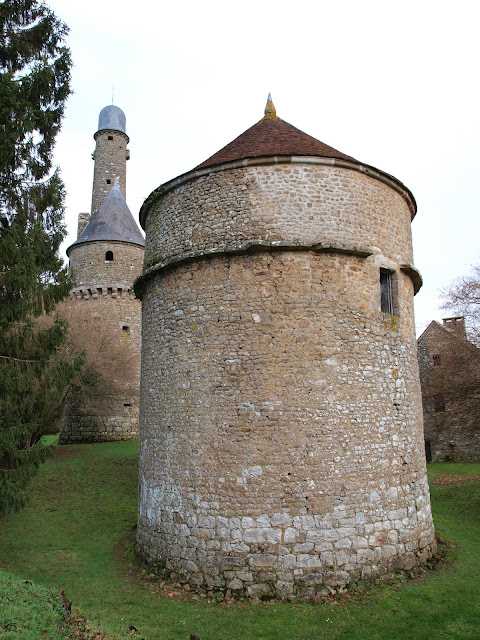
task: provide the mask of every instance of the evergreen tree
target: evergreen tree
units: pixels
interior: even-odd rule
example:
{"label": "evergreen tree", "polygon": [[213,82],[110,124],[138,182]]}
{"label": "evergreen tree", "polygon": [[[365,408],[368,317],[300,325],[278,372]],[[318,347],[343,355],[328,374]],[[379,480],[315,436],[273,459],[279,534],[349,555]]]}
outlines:
{"label": "evergreen tree", "polygon": [[67,329],[65,322],[58,318],[40,322],[38,316],[52,312],[57,302],[67,296],[70,286],[68,275],[58,251],[65,232],[63,221],[64,188],[58,173],[52,169],[52,156],[55,137],[59,130],[66,100],[70,92],[70,53],[64,42],[68,29],[40,0],[6,0],[0,3],[0,343],[0,514],[23,505],[28,482],[50,450],[42,442],[42,436],[54,420],[58,418],[69,383],[80,364],[79,359],[69,361],[59,355],[59,349],[65,341]]}

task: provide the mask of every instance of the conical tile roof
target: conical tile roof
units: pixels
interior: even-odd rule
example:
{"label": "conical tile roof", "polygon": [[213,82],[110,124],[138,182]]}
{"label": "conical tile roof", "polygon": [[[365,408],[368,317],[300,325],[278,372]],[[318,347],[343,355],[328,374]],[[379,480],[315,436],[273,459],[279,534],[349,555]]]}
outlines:
{"label": "conical tile roof", "polygon": [[258,122],[239,136],[234,140],[194,169],[200,169],[242,159],[275,156],[311,156],[342,159],[357,162],[355,159],[325,144],[300,130],[276,116],[275,108],[269,95],[264,117]]}
{"label": "conical tile roof", "polygon": [[87,242],[100,241],[100,240],[126,242],[143,246],[145,245],[145,240],[126,203],[116,181],[114,185],[108,194],[97,212],[85,228],[80,236],[67,250],[67,256],[73,246]]}
{"label": "conical tile roof", "polygon": [[275,108],[269,94],[263,118],[227,145],[206,160],[189,171],[167,182],[150,194],[141,207],[139,216],[141,225],[145,228],[146,220],[153,205],[157,201],[169,190],[187,181],[209,172],[221,171],[231,163],[236,167],[248,164],[265,163],[270,164],[273,157],[273,162],[292,162],[295,157],[306,157],[332,159],[334,165],[336,160],[345,162],[344,166],[361,172],[386,182],[400,193],[406,200],[413,218],[416,213],[416,203],[412,193],[396,178],[385,172],[349,156],[305,133],[277,116]]}

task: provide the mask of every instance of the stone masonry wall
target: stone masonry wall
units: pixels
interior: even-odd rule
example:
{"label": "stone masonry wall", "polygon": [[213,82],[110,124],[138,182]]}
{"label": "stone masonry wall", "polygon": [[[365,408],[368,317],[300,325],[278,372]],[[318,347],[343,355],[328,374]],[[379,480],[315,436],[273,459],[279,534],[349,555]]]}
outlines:
{"label": "stone masonry wall", "polygon": [[[309,599],[355,580],[424,562],[435,549],[423,448],[421,404],[413,320],[413,283],[399,266],[411,262],[410,210],[401,196],[384,184],[356,172],[328,167],[282,165],[231,170],[205,176],[167,193],[147,217],[146,268],[159,267],[144,284],[141,405],[140,498],[137,546],[139,557],[153,570],[204,591],[286,599]],[[391,270],[397,315],[380,313],[379,267]],[[238,256],[227,253],[258,239],[272,243],[273,249],[257,246],[255,253]],[[316,243],[338,247],[320,254],[307,248]],[[199,258],[201,250],[218,250],[217,256]],[[352,246],[369,249],[355,255]],[[171,258],[185,260],[162,267]]]}
{"label": "stone masonry wall", "polygon": [[[141,462],[138,537],[139,553],[150,567],[205,590],[243,592],[251,596],[312,597],[329,587],[344,586],[353,577],[370,577],[394,568],[410,568],[431,554],[434,542],[423,450],[419,388],[411,316],[397,318],[379,313],[378,270],[372,261],[336,255],[284,252],[210,261],[184,266],[149,285],[144,313]],[[401,295],[412,299],[411,282],[402,275]]]}
{"label": "stone masonry wall", "polygon": [[[136,439],[138,435],[138,397],[133,399],[133,403],[128,406],[119,399],[111,399],[110,414],[88,413],[84,406],[73,403],[66,404],[62,427],[58,444],[67,444],[116,441]],[[128,401],[132,403],[132,396],[128,395]]]}
{"label": "stone masonry wall", "polygon": [[[75,279],[75,285],[65,312],[70,322],[71,340],[87,352],[87,362],[92,364],[101,377],[98,390],[84,390],[70,398],[65,410],[60,439],[61,443],[104,441],[136,438],[138,433],[140,352],[141,340],[141,304],[132,291],[132,281],[141,272],[143,257],[143,247],[123,242],[97,241],[72,246],[70,253],[70,266]],[[106,251],[113,252],[113,261],[105,260]]]}
{"label": "stone masonry wall", "polygon": [[141,327],[141,305],[131,292],[113,293],[106,288],[93,295],[74,293],[61,311],[67,316],[70,326],[70,343],[78,349],[84,349],[87,354],[87,365],[92,366],[101,379],[95,387],[73,395],[66,404],[60,439],[61,444],[69,443],[134,439],[138,436],[139,390]]}
{"label": "stone masonry wall", "polygon": [[95,152],[95,158],[94,175],[92,197],[92,215],[98,210],[114,184],[115,178],[119,178],[119,188],[126,201],[126,162],[129,158],[129,151],[126,149],[129,139],[127,135],[119,131],[102,129],[95,134],[96,145]]}
{"label": "stone masonry wall", "polygon": [[[141,273],[144,253],[143,247],[123,242],[101,241],[73,245],[70,251],[70,266],[75,279],[75,291],[84,290],[90,290],[90,294],[94,296],[96,288],[112,288],[130,291],[135,277]],[[107,251],[112,251],[114,260],[110,261],[105,260]]]}
{"label": "stone masonry wall", "polygon": [[256,166],[210,174],[182,185],[168,192],[147,219],[146,233],[149,238],[145,248],[145,265],[148,266],[196,251],[233,246],[258,240],[304,245],[320,243],[356,247],[381,247],[382,253],[397,262],[412,263],[413,259],[410,230],[411,213],[402,196],[387,185],[358,172],[330,166],[310,164],[280,164],[273,166]]}
{"label": "stone masonry wall", "polygon": [[434,462],[480,462],[480,403],[478,395],[480,364],[480,350],[468,341],[465,334],[453,334],[433,321],[418,340],[418,355],[423,403],[425,442],[430,454],[430,460]]}

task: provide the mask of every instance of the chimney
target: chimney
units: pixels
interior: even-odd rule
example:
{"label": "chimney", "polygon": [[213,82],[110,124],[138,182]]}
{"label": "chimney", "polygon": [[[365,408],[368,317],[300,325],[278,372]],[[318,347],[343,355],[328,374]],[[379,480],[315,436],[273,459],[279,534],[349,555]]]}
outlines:
{"label": "chimney", "polygon": [[462,315],[458,317],[444,318],[443,323],[444,327],[448,329],[458,337],[467,340],[465,324],[465,319]]}
{"label": "chimney", "polygon": [[78,239],[89,222],[90,220],[90,214],[88,213],[79,213],[78,217],[77,238]]}

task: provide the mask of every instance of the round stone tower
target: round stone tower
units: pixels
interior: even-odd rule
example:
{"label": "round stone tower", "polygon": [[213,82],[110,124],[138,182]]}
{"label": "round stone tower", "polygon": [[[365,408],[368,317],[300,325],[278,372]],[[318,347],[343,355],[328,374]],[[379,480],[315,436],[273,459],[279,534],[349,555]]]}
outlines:
{"label": "round stone tower", "polygon": [[96,143],[94,179],[91,216],[79,213],[78,238],[67,250],[76,285],[64,310],[70,322],[72,339],[87,352],[87,365],[99,380],[91,389],[87,387],[73,395],[67,404],[60,439],[62,443],[136,438],[138,433],[139,383],[141,329],[141,306],[132,289],[133,280],[141,273],[144,251],[144,239],[125,201],[126,153],[125,114],[114,105],[103,108],[99,118],[99,130],[95,135]]}
{"label": "round stone tower", "polygon": [[154,571],[201,590],[265,598],[308,599],[356,581],[422,563],[436,550],[423,447],[421,398],[415,344],[413,297],[422,281],[413,263],[410,223],[417,210],[412,193],[397,179],[325,145],[278,118],[270,98],[263,119],[201,165],[156,189],[141,208],[141,223],[146,231],[145,270],[134,286],[143,301],[143,329],[140,428],[140,497],[137,546],[139,558]]}

